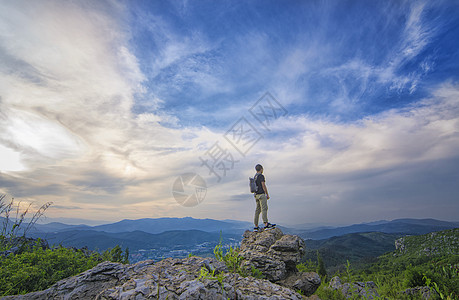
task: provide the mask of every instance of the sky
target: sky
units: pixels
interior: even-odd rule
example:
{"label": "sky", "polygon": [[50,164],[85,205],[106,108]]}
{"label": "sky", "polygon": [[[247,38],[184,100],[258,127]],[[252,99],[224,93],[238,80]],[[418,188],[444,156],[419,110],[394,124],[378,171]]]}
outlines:
{"label": "sky", "polygon": [[459,222],[459,1],[358,1],[280,1],[82,1],[0,1],[0,192],[33,210],[50,201],[54,204],[44,214],[51,220],[114,222],[124,219],[186,217],[252,221],[256,203],[249,191],[248,178],[255,174],[254,165],[262,164],[270,197],[268,214],[270,222],[280,224],[345,224],[402,218],[432,218]]}

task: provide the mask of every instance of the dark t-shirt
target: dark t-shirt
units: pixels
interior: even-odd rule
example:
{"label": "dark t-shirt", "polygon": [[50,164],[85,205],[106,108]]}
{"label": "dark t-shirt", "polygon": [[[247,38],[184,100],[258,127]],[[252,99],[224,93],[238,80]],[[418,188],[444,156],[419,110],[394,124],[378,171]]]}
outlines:
{"label": "dark t-shirt", "polygon": [[265,178],[263,174],[258,174],[257,177],[256,181],[257,189],[256,195],[257,194],[263,194],[265,193],[262,186],[262,182],[265,182]]}

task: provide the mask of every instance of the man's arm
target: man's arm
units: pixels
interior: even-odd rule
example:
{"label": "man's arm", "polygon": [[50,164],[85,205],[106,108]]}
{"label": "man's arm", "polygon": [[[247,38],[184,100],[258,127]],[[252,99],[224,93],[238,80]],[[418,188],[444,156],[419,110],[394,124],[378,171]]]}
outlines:
{"label": "man's arm", "polygon": [[262,187],[267,197],[268,200],[270,198],[268,192],[266,185],[264,181],[261,182],[262,186]]}

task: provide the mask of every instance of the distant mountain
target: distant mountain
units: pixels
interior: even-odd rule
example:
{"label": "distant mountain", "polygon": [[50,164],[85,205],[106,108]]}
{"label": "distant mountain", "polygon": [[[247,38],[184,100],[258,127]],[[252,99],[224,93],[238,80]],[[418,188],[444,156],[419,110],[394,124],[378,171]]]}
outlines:
{"label": "distant mountain", "polygon": [[336,236],[340,236],[351,233],[372,232],[418,235],[438,231],[455,228],[459,227],[459,222],[449,222],[432,219],[398,219],[390,221],[381,221],[364,224],[356,224],[348,226],[335,228],[316,229],[304,230],[297,233],[305,239],[312,239],[316,240],[330,238]]}
{"label": "distant mountain", "polygon": [[217,244],[222,236],[224,241],[230,239],[234,239],[241,240],[240,235],[212,233],[196,230],[168,231],[157,234],[152,234],[140,231],[116,233],[109,233],[100,231],[88,230],[68,230],[68,231],[41,233],[31,233],[31,237],[46,239],[50,245],[62,245],[68,247],[74,247],[78,248],[87,247],[91,250],[104,250],[119,245],[123,248],[129,247],[130,251],[136,251],[142,249],[181,248],[204,243],[209,242]]}
{"label": "distant mountain", "polygon": [[[54,217],[50,217],[45,215],[44,217],[38,220],[38,224],[45,224],[54,222],[61,223],[69,225],[82,225],[95,226],[104,224],[113,223],[112,222],[104,220],[92,220],[76,218]],[[31,221],[28,218],[27,222]]]}
{"label": "distant mountain", "polygon": [[300,224],[288,225],[289,228],[297,230],[309,230],[313,229],[315,230],[324,229],[329,229],[338,227],[336,226],[332,226],[324,224],[312,223],[304,223]]}
{"label": "distant mountain", "polygon": [[34,229],[35,231],[48,232],[53,232],[71,230],[76,230],[74,229],[83,230],[89,230],[93,227],[86,225],[71,225],[65,224],[58,222],[51,222],[53,223],[41,224],[36,224],[34,225]]}
{"label": "distant mountain", "polygon": [[134,220],[123,220],[119,222],[92,227],[93,230],[108,232],[113,233],[132,231],[141,231],[154,234],[174,230],[198,230],[207,232],[232,231],[239,229],[247,229],[247,227],[244,228],[244,223],[236,221],[222,221],[210,219],[196,219],[189,217],[183,218],[159,218],[153,219],[149,218]]}
{"label": "distant mountain", "polygon": [[238,233],[242,234],[244,230],[251,229],[252,225],[248,222],[233,220],[224,220],[224,221],[209,219],[197,219],[189,217],[183,218],[148,218],[133,220],[124,220],[114,223],[95,226],[79,225],[69,225],[57,222],[54,222],[46,224],[35,224],[33,232],[37,233],[52,232],[56,232],[80,230],[88,230],[101,231],[109,233],[115,233],[141,231],[148,233],[155,234],[161,233],[166,231],[181,230],[198,230],[206,232],[215,232]]}

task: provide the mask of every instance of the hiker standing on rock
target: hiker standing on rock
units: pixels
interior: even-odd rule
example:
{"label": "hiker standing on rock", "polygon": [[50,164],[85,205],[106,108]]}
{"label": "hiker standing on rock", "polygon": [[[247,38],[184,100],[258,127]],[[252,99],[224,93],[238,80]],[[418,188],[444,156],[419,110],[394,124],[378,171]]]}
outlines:
{"label": "hiker standing on rock", "polygon": [[258,225],[260,212],[262,215],[262,219],[264,223],[264,229],[274,228],[276,224],[272,224],[268,222],[267,212],[268,208],[267,200],[270,198],[268,192],[265,182],[265,178],[263,174],[263,169],[262,165],[258,164],[255,167],[257,173],[255,176],[255,180],[257,187],[257,189],[254,195],[256,203],[256,207],[254,219],[254,231],[261,231]]}

